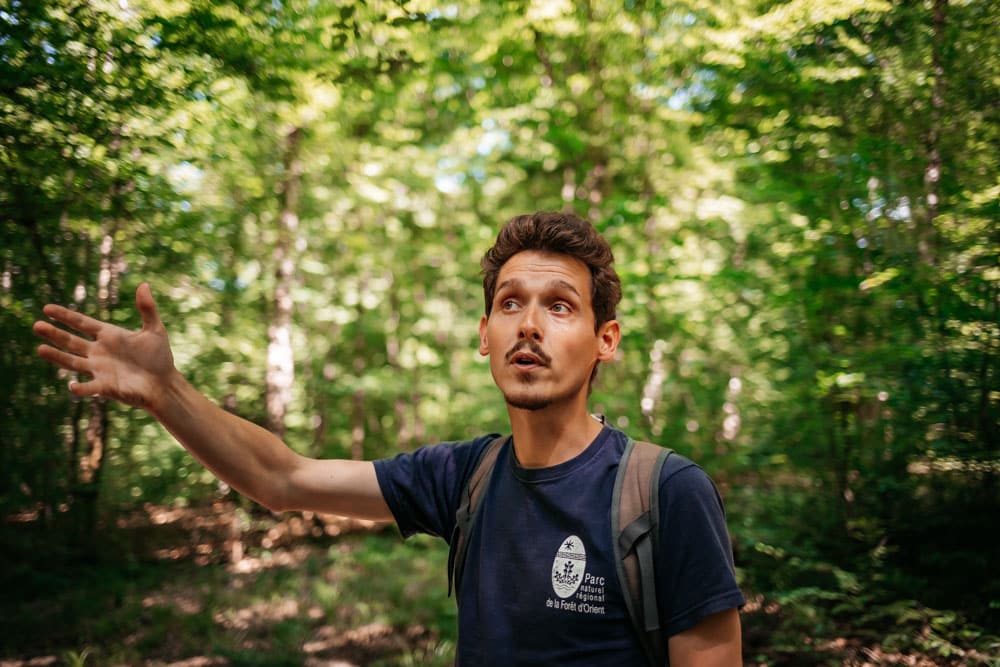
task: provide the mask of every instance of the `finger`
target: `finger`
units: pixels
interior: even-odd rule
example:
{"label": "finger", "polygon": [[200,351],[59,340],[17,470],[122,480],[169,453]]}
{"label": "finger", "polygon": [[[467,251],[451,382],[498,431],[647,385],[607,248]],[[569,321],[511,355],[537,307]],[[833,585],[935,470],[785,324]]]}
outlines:
{"label": "finger", "polygon": [[48,341],[56,346],[76,355],[87,357],[91,343],[67,331],[54,326],[46,322],[39,321],[34,323],[33,328],[34,333]]}
{"label": "finger", "polygon": [[69,390],[74,394],[81,397],[94,396],[99,395],[101,390],[99,382],[92,380],[91,381],[85,382],[71,381],[69,384]]}
{"label": "finger", "polygon": [[90,366],[89,362],[86,358],[64,352],[48,345],[40,345],[37,351],[39,356],[45,360],[67,370],[84,373],[90,373]]}
{"label": "finger", "polygon": [[141,317],[144,330],[152,330],[162,328],[163,324],[158,314],[158,310],[152,295],[151,289],[148,283],[143,283],[137,288],[136,295],[136,305]]}
{"label": "finger", "polygon": [[98,320],[55,304],[48,304],[43,307],[43,311],[47,316],[72,328],[85,334],[95,337],[104,325]]}

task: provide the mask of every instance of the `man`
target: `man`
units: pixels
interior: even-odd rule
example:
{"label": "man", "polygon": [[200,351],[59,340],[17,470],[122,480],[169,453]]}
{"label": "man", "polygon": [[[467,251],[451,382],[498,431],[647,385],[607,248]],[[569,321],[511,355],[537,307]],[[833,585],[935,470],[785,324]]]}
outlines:
{"label": "man", "polygon": [[[640,665],[646,660],[629,619],[615,573],[608,517],[612,484],[627,437],[590,416],[586,402],[598,362],[612,360],[622,335],[614,311],[622,293],[609,246],[590,224],[570,214],[539,213],[511,219],[483,259],[486,312],[480,323],[480,354],[489,356],[492,375],[507,404],[513,435],[501,448],[468,549],[458,588],[459,622],[458,663],[465,665]],[[143,329],[130,332],[55,305],[46,305],[43,313],[93,339],[77,336],[45,322],[35,322],[34,331],[55,346],[40,345],[39,355],[63,368],[91,376],[91,381],[69,385],[74,395],[100,395],[148,410],[203,464],[232,486],[273,510],[311,510],[397,522],[405,536],[420,531],[447,537],[453,534],[459,497],[480,453],[494,436],[428,447],[378,462],[310,459],[296,454],[271,433],[217,407],[185,381],[174,367],[166,333],[146,284],[135,295]],[[657,566],[657,599],[672,667],[741,665],[739,608],[744,602],[736,585],[721,503],[709,478],[693,463],[677,455],[668,458],[660,479],[660,545]]]}

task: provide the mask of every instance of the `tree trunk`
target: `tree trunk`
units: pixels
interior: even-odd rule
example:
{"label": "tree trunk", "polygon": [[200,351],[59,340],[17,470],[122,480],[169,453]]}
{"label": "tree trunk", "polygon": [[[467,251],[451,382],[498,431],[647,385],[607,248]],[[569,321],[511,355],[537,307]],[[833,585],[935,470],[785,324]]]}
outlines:
{"label": "tree trunk", "polygon": [[365,393],[361,388],[354,392],[352,399],[352,419],[351,442],[351,459],[356,460],[364,460],[365,422]]}
{"label": "tree trunk", "polygon": [[359,297],[356,309],[356,331],[352,364],[352,369],[358,381],[358,387],[355,391],[352,398],[352,419],[350,455],[353,460],[364,460],[364,443],[366,431],[366,397],[365,392],[361,385],[361,381],[367,368],[366,345],[363,326],[364,318],[364,306],[365,296],[368,292],[368,276],[362,276],[359,281]]}
{"label": "tree trunk", "polygon": [[276,276],[271,324],[268,331],[269,341],[267,357],[266,382],[266,404],[268,428],[279,437],[284,437],[286,429],[285,420],[291,400],[294,377],[294,362],[291,337],[293,307],[292,290],[295,272],[294,253],[299,221],[297,213],[302,169],[299,157],[301,134],[301,128],[295,127],[286,135],[284,155],[284,176],[281,186],[281,210],[278,223],[278,237],[273,254]]}
{"label": "tree trunk", "polygon": [[[79,451],[80,440],[75,429],[72,446],[76,475],[72,496],[76,518],[74,522],[75,536],[79,547],[90,550],[93,546],[97,528],[97,508],[101,475],[106,455],[109,429],[109,417],[107,399],[97,397],[89,399],[89,415],[82,441],[84,451]],[[108,320],[113,306],[117,304],[119,297],[119,279],[123,264],[121,257],[115,252],[114,239],[118,220],[114,216],[110,228],[103,236],[100,247],[100,260],[97,285],[98,319]],[[118,195],[119,187],[114,185],[110,197],[113,204]]]}
{"label": "tree trunk", "polygon": [[422,442],[425,436],[425,428],[420,415],[420,405],[423,397],[420,391],[420,364],[415,365],[409,373],[402,365],[400,358],[401,343],[399,331],[401,324],[401,301],[398,288],[399,279],[390,275],[391,287],[389,298],[391,311],[386,340],[386,350],[387,360],[401,383],[406,382],[409,390],[401,386],[400,393],[394,398],[393,407],[398,439],[397,443],[400,450],[410,450]]}
{"label": "tree trunk", "polygon": [[933,6],[932,69],[933,83],[931,95],[931,124],[926,138],[928,162],[924,174],[925,193],[927,210],[925,223],[918,239],[919,256],[925,264],[931,265],[935,264],[935,227],[940,201],[940,184],[942,165],[940,150],[940,130],[944,105],[945,77],[942,55],[947,7],[947,0],[935,0]]}

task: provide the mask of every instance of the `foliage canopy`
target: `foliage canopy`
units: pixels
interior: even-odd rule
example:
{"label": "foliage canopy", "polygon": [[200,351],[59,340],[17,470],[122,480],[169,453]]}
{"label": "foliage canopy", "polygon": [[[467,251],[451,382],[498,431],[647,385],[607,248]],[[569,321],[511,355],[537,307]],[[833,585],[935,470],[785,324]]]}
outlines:
{"label": "foliage canopy", "polygon": [[225,407],[282,433],[293,449],[315,456],[376,458],[431,442],[505,428],[504,408],[474,345],[481,301],[477,262],[503,220],[523,211],[567,208],[586,216],[610,239],[625,287],[622,358],[602,370],[592,405],[635,436],[668,444],[706,466],[727,494],[739,568],[748,587],[801,613],[788,641],[874,609],[866,622],[885,627],[922,608],[955,609],[996,633],[1000,603],[994,512],[1000,504],[1000,255],[1000,5],[992,2],[606,2],[602,0],[493,2],[130,1],[13,0],[0,14],[0,372],[7,380],[1,402],[0,509],[5,516],[35,516],[86,545],[99,519],[142,503],[193,504],[227,493],[146,416],[65,393],[66,377],[36,361],[30,324],[50,300],[120,323],[137,323],[130,295],[141,280],[154,285],[182,372]]}

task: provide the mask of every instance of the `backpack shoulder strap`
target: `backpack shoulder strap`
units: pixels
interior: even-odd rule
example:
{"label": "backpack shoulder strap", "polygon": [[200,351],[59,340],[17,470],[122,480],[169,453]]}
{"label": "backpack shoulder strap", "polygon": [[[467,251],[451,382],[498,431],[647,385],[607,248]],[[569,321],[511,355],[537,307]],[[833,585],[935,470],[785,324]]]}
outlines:
{"label": "backpack shoulder strap", "polygon": [[612,498],[611,517],[617,574],[630,617],[651,664],[661,667],[667,662],[666,642],[662,634],[657,605],[655,578],[655,556],[658,546],[659,500],[659,483],[662,467],[673,450],[629,438],[619,464]]}
{"label": "backpack shoulder strap", "polygon": [[457,591],[466,556],[468,536],[472,527],[476,520],[481,500],[489,483],[491,473],[503,444],[508,440],[511,436],[497,436],[483,450],[461,493],[458,507],[456,511],[456,521],[450,544],[448,566],[448,594],[450,597],[453,587]]}

